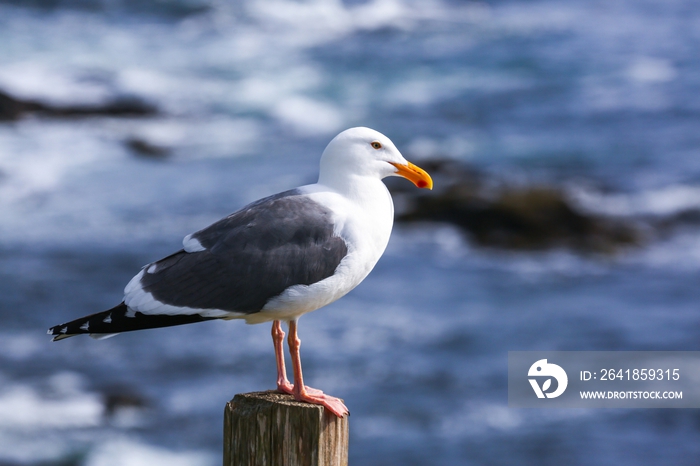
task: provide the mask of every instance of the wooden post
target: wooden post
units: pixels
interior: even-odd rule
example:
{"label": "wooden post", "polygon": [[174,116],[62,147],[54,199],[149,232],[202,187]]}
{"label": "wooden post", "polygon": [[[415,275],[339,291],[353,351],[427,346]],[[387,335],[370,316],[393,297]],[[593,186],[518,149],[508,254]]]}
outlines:
{"label": "wooden post", "polygon": [[291,395],[281,394],[275,391],[237,394],[226,406],[224,416],[224,466],[348,466],[348,442],[349,426],[348,417],[338,418],[321,406],[294,401]]}

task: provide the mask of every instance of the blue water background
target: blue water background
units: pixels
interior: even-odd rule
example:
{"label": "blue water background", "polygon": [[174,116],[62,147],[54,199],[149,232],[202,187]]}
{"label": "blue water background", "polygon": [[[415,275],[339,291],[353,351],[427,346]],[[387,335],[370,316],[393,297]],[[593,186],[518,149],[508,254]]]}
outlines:
{"label": "blue water background", "polygon": [[[100,342],[83,337],[50,344],[45,328],[119,303],[124,286],[142,265],[179,249],[182,237],[260,197],[315,180],[320,152],[338,131],[363,124],[387,134],[410,161],[452,157],[514,184],[552,184],[565,190],[581,209],[614,216],[669,215],[700,207],[700,6],[692,0],[535,1],[242,1],[190,0],[154,1],[0,1],[0,88],[17,96],[59,104],[93,104],[120,97],[136,97],[155,104],[162,112],[150,119],[55,119],[35,117],[0,124],[0,465],[219,465],[223,406],[236,393],[273,388],[275,366],[268,325],[217,322],[128,334]],[[568,251],[512,252],[477,248],[459,231],[449,225],[397,225],[388,250],[368,279],[345,298],[299,321],[307,382],[344,399],[352,412],[350,462],[356,465],[694,465],[700,462],[700,414],[695,410],[520,410],[507,408],[507,352],[511,350],[700,350],[700,241],[694,225],[613,256],[581,256]],[[134,137],[172,150],[164,161],[135,156],[124,143]],[[128,394],[146,407],[123,407],[106,417],[103,399],[110,394]]]}

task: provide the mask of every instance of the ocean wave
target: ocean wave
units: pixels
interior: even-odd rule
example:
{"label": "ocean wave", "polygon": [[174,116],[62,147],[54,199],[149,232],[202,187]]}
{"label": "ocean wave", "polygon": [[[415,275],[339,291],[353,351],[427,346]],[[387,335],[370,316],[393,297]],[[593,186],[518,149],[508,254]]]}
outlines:
{"label": "ocean wave", "polygon": [[614,216],[639,216],[643,215],[668,216],[690,210],[700,209],[700,185],[674,184],[668,186],[625,193],[607,193],[575,186],[570,187],[569,191],[575,201],[583,208],[593,212]]}
{"label": "ocean wave", "polygon": [[191,451],[177,451],[146,444],[140,441],[126,437],[118,437],[96,445],[87,456],[84,466],[202,466],[218,464],[219,459],[209,452]]}
{"label": "ocean wave", "polygon": [[640,265],[654,269],[666,270],[681,273],[696,272],[700,270],[700,237],[696,231],[683,231],[668,238],[650,245],[648,247],[636,254],[630,254],[622,259],[622,263],[631,264],[636,266]]}
{"label": "ocean wave", "polygon": [[97,394],[86,391],[82,388],[83,379],[75,373],[58,373],[48,378],[48,388],[46,393],[42,393],[35,387],[30,385],[5,383],[0,395],[0,431],[6,430],[17,431],[34,431],[42,429],[61,429],[95,427],[101,425],[103,412],[103,405],[100,398]]}

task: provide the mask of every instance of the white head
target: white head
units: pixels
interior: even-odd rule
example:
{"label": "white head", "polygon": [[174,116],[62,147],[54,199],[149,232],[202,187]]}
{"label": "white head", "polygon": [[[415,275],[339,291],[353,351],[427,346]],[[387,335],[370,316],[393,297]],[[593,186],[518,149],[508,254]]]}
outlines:
{"label": "white head", "polygon": [[411,180],[417,187],[432,189],[432,179],[425,171],[407,161],[398,150],[389,138],[374,130],[363,127],[357,127],[343,131],[330,142],[322,154],[320,165],[319,183],[329,186],[343,185],[354,177],[369,177],[379,180],[388,176],[401,176]]}

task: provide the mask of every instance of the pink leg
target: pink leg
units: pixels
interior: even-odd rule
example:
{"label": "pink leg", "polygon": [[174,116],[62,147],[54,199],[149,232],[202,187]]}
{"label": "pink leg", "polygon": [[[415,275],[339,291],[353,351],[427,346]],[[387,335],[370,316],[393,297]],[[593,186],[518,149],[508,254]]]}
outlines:
{"label": "pink leg", "polygon": [[290,321],[289,326],[289,336],[288,341],[293,365],[294,375],[294,386],[293,395],[297,401],[302,401],[314,404],[320,404],[337,416],[342,417],[349,412],[345,405],[340,399],[324,394],[319,390],[313,389],[304,385],[299,351],[301,342],[297,335],[297,321]]}
{"label": "pink leg", "polygon": [[[282,393],[293,394],[293,389],[294,385],[289,382],[286,375],[286,371],[283,348],[285,333],[282,329],[281,322],[278,320],[274,320],[271,331],[275,352],[277,368],[277,390]],[[322,394],[323,392],[306,386],[307,392],[314,394]]]}
{"label": "pink leg", "polygon": [[285,364],[283,348],[283,344],[285,336],[285,333],[282,329],[280,320],[275,320],[273,323],[271,332],[275,351],[277,370],[277,391],[284,393],[293,394],[293,386],[287,378]]}

